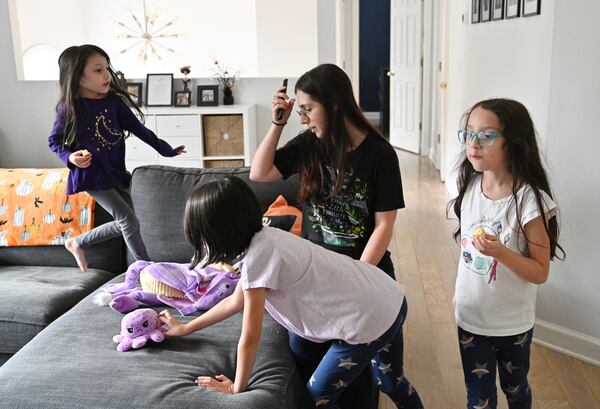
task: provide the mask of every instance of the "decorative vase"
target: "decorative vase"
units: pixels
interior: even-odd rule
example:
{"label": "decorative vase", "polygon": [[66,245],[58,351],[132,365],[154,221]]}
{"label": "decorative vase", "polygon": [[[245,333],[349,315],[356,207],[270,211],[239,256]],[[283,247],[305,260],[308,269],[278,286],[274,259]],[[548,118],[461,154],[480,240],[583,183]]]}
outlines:
{"label": "decorative vase", "polygon": [[224,87],[223,90],[224,97],[223,100],[224,105],[233,105],[234,103],[234,99],[233,97],[231,88],[227,87]]}

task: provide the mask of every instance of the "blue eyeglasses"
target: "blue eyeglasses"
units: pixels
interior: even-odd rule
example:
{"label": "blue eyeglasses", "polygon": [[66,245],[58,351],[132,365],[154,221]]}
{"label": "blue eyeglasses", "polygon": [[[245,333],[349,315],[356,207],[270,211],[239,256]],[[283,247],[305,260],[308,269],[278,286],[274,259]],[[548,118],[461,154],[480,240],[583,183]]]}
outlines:
{"label": "blue eyeglasses", "polygon": [[472,131],[465,129],[460,129],[457,131],[459,143],[463,144],[471,144],[474,139],[476,139],[480,147],[487,147],[492,146],[497,136],[501,136],[501,133],[497,132],[483,131],[480,132]]}

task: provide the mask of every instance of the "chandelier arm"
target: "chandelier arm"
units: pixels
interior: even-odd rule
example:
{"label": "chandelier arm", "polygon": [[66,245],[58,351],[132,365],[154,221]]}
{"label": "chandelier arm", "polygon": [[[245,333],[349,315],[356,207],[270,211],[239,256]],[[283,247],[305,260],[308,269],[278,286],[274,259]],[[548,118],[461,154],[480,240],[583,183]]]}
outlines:
{"label": "chandelier arm", "polygon": [[117,24],[122,27],[138,35],[143,34],[136,30],[119,21],[116,21],[116,25]]}
{"label": "chandelier arm", "polygon": [[147,32],[144,29],[136,16],[132,14],[131,16],[137,25],[140,30],[141,33],[144,34]]}
{"label": "chandelier arm", "polygon": [[151,41],[154,42],[152,43],[163,48],[169,51],[174,53],[175,51],[175,50],[164,45],[159,43],[160,42],[155,41]]}
{"label": "chandelier arm", "polygon": [[157,57],[159,60],[163,60],[162,59],[156,50],[153,45],[153,41],[149,39],[148,44],[149,45],[153,55]]}
{"label": "chandelier arm", "polygon": [[121,54],[123,54],[130,50],[132,48],[140,44],[143,40],[140,40],[138,41],[132,45],[120,51]]}
{"label": "chandelier arm", "polygon": [[143,0],[144,16],[144,25],[145,29],[143,30],[145,34],[149,32],[148,27],[148,17],[147,13],[146,0]]}
{"label": "chandelier arm", "polygon": [[164,29],[172,25],[173,23],[173,21],[169,21],[169,22],[152,32],[150,33],[152,36],[158,33]]}

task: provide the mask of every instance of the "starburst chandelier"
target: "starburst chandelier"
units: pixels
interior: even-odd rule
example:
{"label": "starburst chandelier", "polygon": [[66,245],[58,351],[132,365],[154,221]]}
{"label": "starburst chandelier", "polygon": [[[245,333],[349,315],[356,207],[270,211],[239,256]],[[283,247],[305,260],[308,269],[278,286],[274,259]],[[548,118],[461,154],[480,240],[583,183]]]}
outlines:
{"label": "starburst chandelier", "polygon": [[146,62],[150,53],[159,60],[162,60],[159,49],[167,50],[168,52],[175,53],[174,49],[164,45],[157,41],[158,39],[177,38],[182,34],[173,33],[169,34],[162,31],[175,24],[173,19],[165,23],[159,23],[157,12],[150,13],[146,5],[146,0],[142,0],[143,4],[143,19],[137,17],[130,9],[129,11],[131,18],[135,24],[129,25],[121,21],[116,21],[117,24],[130,32],[125,34],[118,35],[117,38],[122,38],[132,40],[137,40],[135,43],[121,50],[120,53],[124,54],[131,50],[139,47],[138,54],[139,58]]}

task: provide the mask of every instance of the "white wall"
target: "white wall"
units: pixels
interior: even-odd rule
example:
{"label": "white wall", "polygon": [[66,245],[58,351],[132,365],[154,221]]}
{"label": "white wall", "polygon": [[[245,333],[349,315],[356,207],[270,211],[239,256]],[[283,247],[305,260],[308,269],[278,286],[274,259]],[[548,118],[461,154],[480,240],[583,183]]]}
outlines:
{"label": "white wall", "polygon": [[[176,72],[179,76],[179,67],[191,64],[193,76],[211,76],[212,61],[216,58],[232,71],[239,71],[241,76],[254,77],[297,76],[316,65],[318,49],[316,0],[297,1],[293,0],[181,0],[169,2],[165,0],[146,0],[149,19],[155,19],[147,31],[155,32],[166,25],[171,24],[156,34],[178,37],[157,38],[153,42],[155,50],[147,49],[147,59],[139,58],[144,44],[139,38],[122,38],[123,34],[138,36],[142,33],[133,16],[144,26],[144,12],[141,0],[110,0],[98,1],[55,0],[51,1],[31,0],[11,0],[17,13],[19,22],[19,38],[16,44],[22,48],[17,54],[39,43],[46,43],[61,51],[68,45],[86,43],[97,44],[111,56],[113,64],[130,77],[145,77],[146,72]],[[287,24],[288,15],[298,24]],[[49,76],[44,79],[58,78]]]}
{"label": "white wall", "polygon": [[[600,141],[596,134],[598,113],[600,109],[600,42],[600,27],[596,21],[600,11],[600,3],[587,0],[571,0],[567,2],[543,0],[541,15],[472,25],[469,21],[471,0],[453,2],[450,16],[448,106],[445,141],[445,168],[447,188],[455,194],[455,175],[450,173],[461,148],[454,136],[462,113],[477,101],[492,97],[508,97],[521,101],[529,109],[537,129],[557,201],[561,210],[562,233],[560,241],[567,252],[567,261],[552,263],[549,281],[540,287],[535,335],[537,340],[555,348],[600,364],[600,273],[600,257],[597,238],[600,222],[594,211],[600,202],[600,166],[597,157],[600,152]],[[465,24],[460,20],[465,13]]]}
{"label": "white wall", "polygon": [[[556,1],[550,78],[548,87],[549,99],[547,118],[547,154],[550,170],[550,176],[562,211],[562,242],[567,252],[567,262],[554,264],[550,281],[540,289],[538,317],[545,322],[547,336],[566,349],[577,348],[580,354],[593,357],[600,362],[600,254],[598,240],[600,221],[598,214],[600,199],[600,140],[598,136],[600,105],[600,26],[596,18],[600,15],[600,1],[570,0],[568,2]],[[571,343],[565,343],[564,337],[571,337]]]}
{"label": "white wall", "polygon": [[[14,52],[8,6],[8,0],[0,0],[0,62],[0,100],[0,163],[0,167],[52,167],[63,166],[47,147],[47,138],[55,116],[54,108],[59,96],[58,84],[54,81],[17,81]],[[241,78],[234,90],[235,102],[243,104],[257,104],[257,134],[260,141],[271,123],[271,103],[274,90],[280,86],[283,78]],[[335,33],[335,2],[320,2],[317,7],[318,19],[318,63],[335,61],[336,50],[335,39],[330,33]],[[285,143],[294,136],[303,128],[299,123],[298,115],[293,114],[282,136],[281,143]],[[289,22],[292,17],[287,16],[282,23],[287,27],[297,27]],[[290,77],[288,88],[292,93],[296,78]],[[205,78],[198,81],[202,83],[215,83]]]}
{"label": "white wall", "polygon": [[[547,119],[554,16],[554,0],[544,0],[542,14],[535,17],[520,18],[475,24],[470,24],[470,0],[452,2],[450,20],[448,87],[448,112],[445,127],[447,134],[444,169],[448,171],[446,183],[454,189],[455,177],[450,174],[461,148],[455,136],[461,115],[471,106],[478,101],[494,97],[508,97],[522,102],[530,112],[542,141],[547,137]],[[462,23],[463,13],[466,19]]]}

